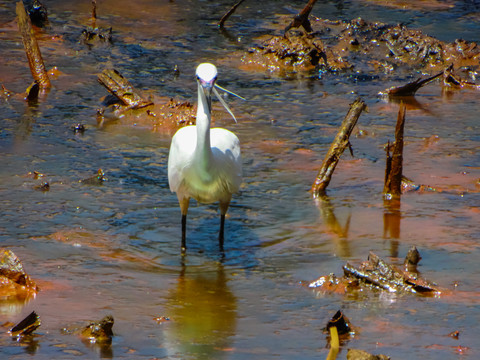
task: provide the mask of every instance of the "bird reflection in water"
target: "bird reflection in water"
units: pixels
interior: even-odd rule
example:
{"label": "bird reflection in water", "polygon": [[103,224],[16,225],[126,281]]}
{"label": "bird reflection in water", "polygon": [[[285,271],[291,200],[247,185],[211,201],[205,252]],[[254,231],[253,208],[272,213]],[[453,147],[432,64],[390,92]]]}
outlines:
{"label": "bird reflection in water", "polygon": [[183,358],[208,359],[221,359],[227,356],[231,343],[231,338],[236,332],[237,302],[235,297],[228,287],[223,265],[218,263],[216,270],[199,272],[198,269],[189,269],[183,268],[178,279],[177,286],[171,290],[168,299],[168,314],[171,321],[165,326],[166,346],[170,356],[177,355]]}

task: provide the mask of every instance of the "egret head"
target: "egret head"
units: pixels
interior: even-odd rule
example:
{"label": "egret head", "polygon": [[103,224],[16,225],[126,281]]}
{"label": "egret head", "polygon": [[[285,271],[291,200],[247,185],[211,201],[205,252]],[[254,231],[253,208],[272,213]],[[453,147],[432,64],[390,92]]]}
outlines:
{"label": "egret head", "polygon": [[214,64],[207,63],[203,63],[197,66],[196,73],[197,79],[202,87],[207,88],[213,88],[214,85],[217,78],[217,69]]}
{"label": "egret head", "polygon": [[197,67],[196,74],[197,79],[199,86],[199,94],[203,94],[199,99],[202,103],[204,108],[208,109],[208,114],[211,114],[211,95],[217,76],[217,71],[216,67],[212,64],[208,63],[202,63]]}
{"label": "egret head", "polygon": [[205,97],[204,100],[208,107],[208,111],[211,112],[211,94],[213,90],[218,99],[225,108],[233,118],[236,123],[236,119],[232,112],[226,103],[223,99],[219,94],[216,88],[218,88],[226,92],[245,100],[241,97],[221,87],[215,83],[217,79],[217,70],[216,66],[210,63],[203,63],[197,66],[196,73],[197,79],[199,86],[200,90],[200,86]]}

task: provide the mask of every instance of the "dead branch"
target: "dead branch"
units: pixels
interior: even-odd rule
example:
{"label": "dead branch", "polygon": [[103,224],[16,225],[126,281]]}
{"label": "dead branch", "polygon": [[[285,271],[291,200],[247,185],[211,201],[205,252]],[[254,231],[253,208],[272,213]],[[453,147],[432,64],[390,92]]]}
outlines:
{"label": "dead branch", "polygon": [[325,190],[329,183],[333,174],[335,168],[344,150],[350,145],[349,140],[350,135],[354,128],[360,115],[367,107],[365,103],[359,97],[351,105],[349,111],[343,121],[341,127],[332,143],[314,182],[311,189],[314,199],[325,194]]}
{"label": "dead branch", "polygon": [[387,199],[397,198],[401,196],[402,182],[402,174],[403,152],[403,145],[404,129],[406,106],[401,102],[397,118],[397,121],[395,131],[395,141],[393,145],[393,151],[391,157],[389,151],[389,146],[387,146],[387,161],[385,174],[384,195]]}
{"label": "dead branch", "polygon": [[455,88],[467,88],[480,89],[480,85],[464,80],[463,80],[459,78],[454,75],[454,71],[453,64],[446,69],[445,70],[443,74],[444,76],[444,85],[448,87]]}
{"label": "dead branch", "polygon": [[117,70],[113,69],[107,69],[102,72],[98,77],[98,81],[112,94],[118,98],[123,104],[129,108],[136,109],[145,107],[153,104],[153,102],[144,98],[131,84],[128,80],[121,75]]}
{"label": "dead branch", "polygon": [[388,95],[389,97],[402,96],[414,96],[417,90],[424,86],[433,80],[440,76],[444,74],[443,70],[442,72],[425,79],[421,80],[420,78],[414,81],[402,86],[398,87],[394,87],[386,90],[384,94]]}
{"label": "dead branch", "polygon": [[301,12],[297,14],[287,27],[285,28],[284,33],[285,34],[292,28],[297,28],[301,26],[309,33],[313,32],[310,22],[308,18],[313,7],[317,0],[309,0],[306,6],[303,8]]}
{"label": "dead branch", "polygon": [[42,90],[52,87],[42,58],[42,57],[32,26],[30,18],[27,15],[22,1],[19,1],[16,5],[16,12],[18,19],[18,25],[22,38],[32,75],[34,79],[39,85]]}
{"label": "dead branch", "polygon": [[222,17],[218,24],[218,26],[221,30],[222,29],[224,28],[224,24],[230,16],[234,13],[238,6],[244,2],[246,0],[240,0]]}

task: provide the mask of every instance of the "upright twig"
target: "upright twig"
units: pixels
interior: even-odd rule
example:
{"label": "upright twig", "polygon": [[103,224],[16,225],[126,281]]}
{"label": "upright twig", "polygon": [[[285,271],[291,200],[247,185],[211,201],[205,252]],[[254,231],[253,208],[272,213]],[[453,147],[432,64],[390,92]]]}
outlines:
{"label": "upright twig", "polygon": [[349,111],[343,121],[341,127],[332,143],[314,182],[311,189],[314,199],[325,194],[325,190],[329,183],[333,174],[335,168],[344,150],[350,145],[349,138],[355,126],[360,115],[367,107],[363,100],[358,98],[351,105]]}
{"label": "upright twig", "polygon": [[297,14],[287,27],[285,28],[284,33],[285,34],[292,28],[297,28],[301,26],[309,33],[313,32],[309,19],[308,19],[311,11],[313,7],[317,0],[309,0],[307,4],[302,10],[301,12]]}
{"label": "upright twig", "polygon": [[390,157],[389,145],[387,145],[387,158],[384,189],[384,195],[386,199],[399,198],[401,194],[402,173],[403,161],[404,125],[405,121],[406,106],[402,102],[399,109],[395,131],[395,140],[393,147],[392,155]]}
{"label": "upright twig", "polygon": [[96,19],[97,18],[96,5],[96,0],[92,0],[92,19]]}
{"label": "upright twig", "polygon": [[51,84],[47,73],[39,47],[35,37],[30,18],[26,13],[25,8],[22,1],[19,1],[16,5],[16,12],[18,19],[18,25],[22,38],[32,75],[34,79],[39,85],[41,90],[50,88]]}
{"label": "upright twig", "polygon": [[94,29],[96,28],[97,10],[97,5],[96,0],[92,0],[92,9],[91,16],[92,28]]}
{"label": "upright twig", "polygon": [[227,20],[235,11],[239,5],[245,1],[246,0],[240,0],[222,17],[218,24],[218,26],[221,30],[222,29],[224,28],[224,24]]}

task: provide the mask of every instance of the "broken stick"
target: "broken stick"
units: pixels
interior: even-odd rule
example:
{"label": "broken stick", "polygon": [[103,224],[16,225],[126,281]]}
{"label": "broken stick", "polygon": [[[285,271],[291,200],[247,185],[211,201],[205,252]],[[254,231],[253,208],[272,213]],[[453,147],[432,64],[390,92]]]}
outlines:
{"label": "broken stick", "polygon": [[444,74],[443,71],[439,73],[423,80],[419,78],[416,80],[405,85],[398,87],[394,87],[386,90],[386,91],[380,94],[384,95],[388,95],[389,97],[402,96],[414,96],[417,90],[424,86],[430,82]]}
{"label": "broken stick", "polygon": [[332,143],[314,182],[311,189],[314,199],[325,194],[325,190],[329,183],[333,174],[335,168],[344,150],[350,145],[349,138],[361,114],[367,107],[363,100],[358,98],[351,105],[349,111],[343,121],[341,127]]}
{"label": "broken stick", "polygon": [[43,60],[32,26],[30,18],[26,13],[25,8],[22,1],[19,1],[16,5],[16,11],[18,19],[18,25],[22,38],[32,75],[34,79],[39,85],[41,90],[43,90],[51,87],[51,85]]}
{"label": "broken stick", "polygon": [[390,152],[389,145],[387,145],[387,158],[385,175],[384,194],[385,199],[390,200],[394,198],[399,198],[401,194],[403,157],[403,142],[404,128],[406,107],[401,101],[395,130],[395,142],[394,142],[392,155],[390,157]]}
{"label": "broken stick", "polygon": [[241,0],[232,6],[232,7],[221,19],[218,24],[219,29],[223,29],[224,28],[224,24],[227,20],[234,12],[240,4],[244,2],[246,0]]}

